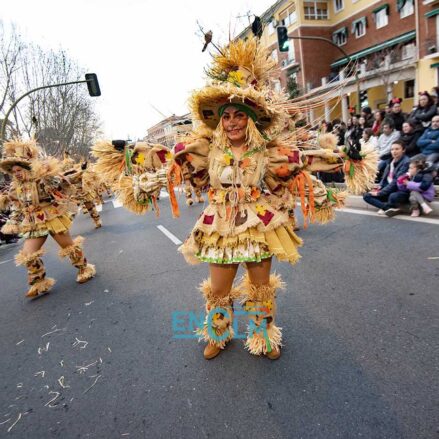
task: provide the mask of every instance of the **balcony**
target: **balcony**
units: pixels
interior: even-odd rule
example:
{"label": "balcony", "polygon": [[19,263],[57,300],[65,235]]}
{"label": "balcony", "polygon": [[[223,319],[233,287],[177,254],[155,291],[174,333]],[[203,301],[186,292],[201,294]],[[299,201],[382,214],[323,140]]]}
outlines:
{"label": "balcony", "polygon": [[283,71],[290,69],[294,67],[296,68],[300,65],[299,64],[295,59],[290,59],[286,58],[286,59],[281,60],[280,64],[282,72]]}

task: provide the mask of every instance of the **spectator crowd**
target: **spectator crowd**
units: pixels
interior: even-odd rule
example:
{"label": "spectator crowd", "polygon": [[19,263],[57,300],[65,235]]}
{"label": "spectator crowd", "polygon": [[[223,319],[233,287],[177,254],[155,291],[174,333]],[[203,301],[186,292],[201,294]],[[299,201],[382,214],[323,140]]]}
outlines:
{"label": "spectator crowd", "polygon": [[429,204],[435,196],[434,183],[438,176],[439,164],[439,110],[438,95],[425,92],[419,93],[419,103],[409,114],[402,111],[402,98],[393,98],[384,110],[372,111],[370,107],[363,107],[360,114],[354,114],[346,123],[336,120],[331,123],[324,121],[320,124],[319,133],[331,132],[336,135],[340,147],[344,146],[361,154],[361,150],[367,144],[378,150],[379,158],[377,180],[377,188],[363,195],[364,201],[378,208],[379,215],[393,216],[409,208],[412,216],[428,215],[432,210]]}

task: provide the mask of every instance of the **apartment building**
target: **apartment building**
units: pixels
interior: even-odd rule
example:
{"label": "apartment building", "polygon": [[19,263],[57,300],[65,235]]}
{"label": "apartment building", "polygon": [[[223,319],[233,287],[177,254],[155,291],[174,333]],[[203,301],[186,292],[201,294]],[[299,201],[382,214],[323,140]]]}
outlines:
{"label": "apartment building", "polygon": [[[273,87],[288,89],[288,80],[293,77],[303,93],[324,93],[340,84],[340,80],[346,84],[339,102],[331,102],[310,116],[314,118],[319,116],[328,119],[339,117],[347,119],[350,108],[357,106],[359,99],[361,105],[368,105],[374,108],[383,108],[392,96],[403,97],[403,110],[410,111],[416,102],[417,90],[429,90],[438,83],[439,52],[438,30],[439,0],[279,0],[260,16],[265,25],[261,41],[279,63],[280,71],[279,77],[274,80]],[[286,26],[290,37],[297,38],[291,40],[288,53],[278,52],[276,26]],[[350,59],[356,61],[359,67],[359,82],[352,73],[348,78],[345,68]],[[321,41],[300,39],[309,36],[330,39],[336,46]],[[246,38],[252,30],[249,26],[237,38]]]}

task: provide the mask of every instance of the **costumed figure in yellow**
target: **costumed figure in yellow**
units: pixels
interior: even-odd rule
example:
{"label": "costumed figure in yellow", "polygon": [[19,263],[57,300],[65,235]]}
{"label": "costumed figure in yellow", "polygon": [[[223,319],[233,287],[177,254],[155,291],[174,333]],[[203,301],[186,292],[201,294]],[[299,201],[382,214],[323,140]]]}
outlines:
{"label": "costumed figure in yellow", "polygon": [[12,181],[8,192],[0,197],[0,207],[9,206],[13,213],[1,230],[6,234],[18,234],[24,238],[24,247],[16,256],[16,265],[24,265],[28,271],[28,282],[30,287],[26,296],[32,298],[49,291],[55,282],[53,278],[47,278],[42,258],[44,252],[42,247],[50,234],[61,248],[59,253],[60,257],[68,256],[71,262],[78,270],[77,280],[80,284],[86,282],[95,275],[95,267],[87,262],[82,249],[84,239],[79,236],[73,240],[69,232],[72,222],[72,213],[75,208],[72,198],[73,190],[68,180],[63,176],[60,161],[54,158],[41,158],[41,151],[35,141],[23,141],[15,140],[4,143],[3,156],[0,162],[0,170],[12,176]]}
{"label": "costumed figure in yellow", "polygon": [[77,164],[72,168],[64,172],[64,174],[74,186],[76,191],[75,193],[75,197],[77,201],[77,205],[82,208],[84,213],[88,212],[94,223],[96,229],[102,226],[101,218],[95,204],[100,203],[100,197],[99,193],[100,185],[100,178],[96,172],[94,172],[93,167],[88,161],[84,161],[81,163]]}
{"label": "costumed figure in yellow", "polygon": [[[165,180],[160,170],[136,176],[125,175],[118,179],[126,186],[131,185],[131,198],[123,201],[128,206],[145,203],[158,187],[167,185],[174,217],[179,215],[174,188],[188,178],[192,186],[208,192],[208,204],[195,225],[189,237],[179,249],[189,264],[208,262],[211,276],[200,285],[205,299],[206,320],[197,333],[207,344],[204,350],[204,358],[210,359],[218,355],[233,336],[233,303],[239,298],[249,315],[248,335],[245,344],[250,353],[276,359],[281,355],[282,334],[276,320],[276,294],[284,285],[279,276],[271,273],[272,258],[295,264],[300,258],[298,251],[303,242],[294,232],[294,208],[299,198],[305,221],[325,222],[333,218],[333,209],[343,205],[344,194],[327,188],[310,173],[317,171],[335,172],[343,168],[344,162],[342,155],[333,151],[319,149],[300,151],[295,141],[287,141],[279,136],[289,115],[285,109],[286,99],[270,89],[270,79],[276,68],[275,63],[255,38],[230,42],[213,60],[212,65],[207,71],[211,81],[203,89],[193,92],[190,102],[193,120],[198,122],[198,128],[174,148],[174,157]],[[98,146],[94,148],[98,168],[102,162],[101,173],[107,168],[110,181],[118,178],[110,171],[117,168],[115,151],[105,151]],[[246,275],[235,287],[234,280],[240,263],[245,263]],[[113,166],[109,167],[110,157],[114,160]]]}

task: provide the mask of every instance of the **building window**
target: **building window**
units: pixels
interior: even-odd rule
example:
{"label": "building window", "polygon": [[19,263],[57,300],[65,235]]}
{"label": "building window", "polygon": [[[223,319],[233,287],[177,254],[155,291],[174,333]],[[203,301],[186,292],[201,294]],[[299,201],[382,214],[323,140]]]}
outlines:
{"label": "building window", "polygon": [[343,0],[334,0],[334,9],[336,13],[340,11],[344,8],[344,4]]}
{"label": "building window", "polygon": [[415,45],[414,43],[410,43],[403,46],[402,45],[401,55],[401,59],[404,60],[412,58],[415,56]]}
{"label": "building window", "polygon": [[282,25],[287,27],[296,22],[297,20],[297,15],[296,11],[295,4],[294,4],[280,14],[280,20]]}
{"label": "building window", "polygon": [[388,25],[388,9],[389,8],[385,7],[376,12],[375,13],[376,28],[378,29]]}
{"label": "building window", "polygon": [[288,53],[288,59],[289,63],[294,62],[295,60],[295,53],[294,40],[290,40],[289,42]]}
{"label": "building window", "polygon": [[269,35],[272,35],[275,31],[275,29],[273,21],[270,21],[268,25],[268,31]]}
{"label": "building window", "polygon": [[304,11],[305,19],[310,20],[325,20],[329,19],[328,6],[327,2],[309,1],[304,2]]}
{"label": "building window", "polygon": [[398,0],[397,2],[397,6],[400,13],[400,17],[401,19],[409,16],[413,14],[414,14],[414,1],[412,0]]}
{"label": "building window", "polygon": [[413,80],[408,80],[410,81],[405,81],[404,86],[404,98],[406,99],[410,98],[414,98],[415,92],[415,81]]}
{"label": "building window", "polygon": [[277,49],[275,49],[271,52],[271,56],[273,60],[277,63],[278,63],[278,56]]}
{"label": "building window", "polygon": [[354,33],[355,37],[359,38],[365,35],[366,33],[367,21],[367,17],[363,17],[354,21],[352,24],[352,33]]}
{"label": "building window", "polygon": [[333,42],[339,46],[345,45],[347,42],[347,28],[345,27],[333,33]]}
{"label": "building window", "polygon": [[280,79],[276,79],[274,80],[273,81],[273,86],[274,90],[278,93],[281,93],[282,89],[281,83]]}

